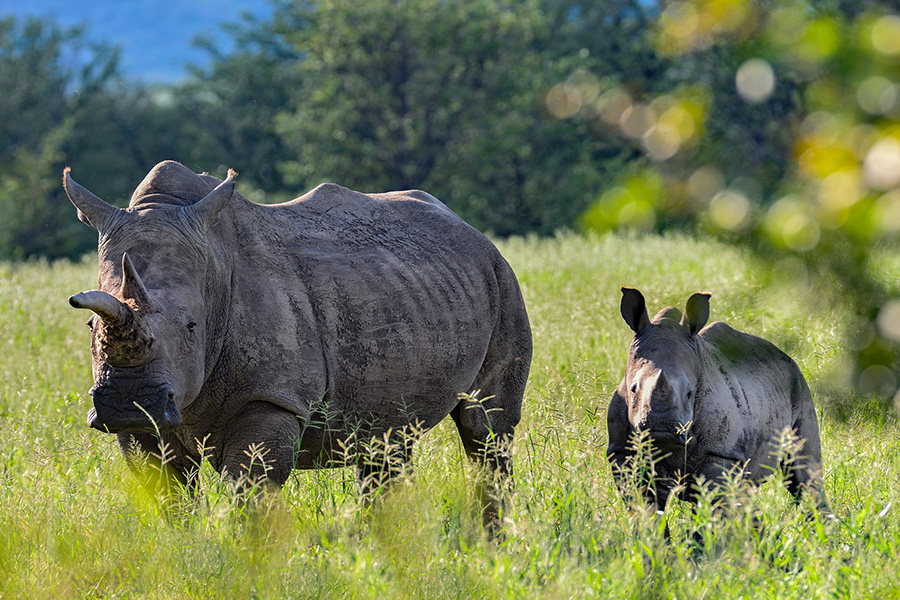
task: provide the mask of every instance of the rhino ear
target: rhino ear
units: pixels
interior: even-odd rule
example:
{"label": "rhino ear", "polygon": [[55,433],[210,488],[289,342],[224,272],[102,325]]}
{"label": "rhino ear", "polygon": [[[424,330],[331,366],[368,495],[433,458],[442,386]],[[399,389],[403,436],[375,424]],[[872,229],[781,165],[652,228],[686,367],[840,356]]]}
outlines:
{"label": "rhino ear", "polygon": [[102,231],[111,218],[119,209],[107,203],[74,181],[70,174],[70,167],[64,168],[63,182],[64,188],[70,200],[76,208],[78,217],[83,223],[96,229]]}
{"label": "rhino ear", "polygon": [[206,196],[196,203],[184,209],[188,214],[199,222],[208,227],[215,223],[217,217],[220,212],[228,203],[233,196],[234,188],[234,177],[238,174],[233,170],[229,168],[227,178]]}
{"label": "rhino ear", "polygon": [[709,306],[709,300],[712,294],[704,292],[705,293],[695,293],[688,299],[684,316],[682,320],[682,324],[689,329],[691,335],[696,335],[706,324],[709,318],[710,309]]}
{"label": "rhino ear", "polygon": [[640,335],[650,323],[649,317],[647,311],[644,297],[640,291],[634,288],[621,287],[622,297],[620,308],[621,313],[625,321],[636,335]]}

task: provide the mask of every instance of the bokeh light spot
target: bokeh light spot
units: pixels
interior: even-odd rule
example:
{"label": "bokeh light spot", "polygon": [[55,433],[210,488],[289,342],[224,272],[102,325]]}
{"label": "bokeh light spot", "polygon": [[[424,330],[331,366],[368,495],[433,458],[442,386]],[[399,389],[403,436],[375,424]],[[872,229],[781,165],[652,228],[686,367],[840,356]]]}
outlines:
{"label": "bokeh light spot", "polygon": [[891,369],[883,365],[873,365],[863,371],[860,375],[858,383],[858,390],[864,395],[889,396],[895,392],[897,385],[897,381],[896,376]]}
{"label": "bokeh light spot", "polygon": [[721,171],[717,168],[712,166],[704,166],[697,169],[690,177],[687,182],[687,190],[691,197],[699,203],[705,203],[710,201],[718,192],[722,190],[725,184],[725,178]]}
{"label": "bokeh light spot", "polygon": [[575,87],[565,84],[556,84],[549,90],[545,98],[545,106],[550,115],[558,119],[563,119],[571,117],[577,113],[582,104],[580,95]]}
{"label": "bokeh light spot", "polygon": [[860,107],[868,113],[877,115],[889,113],[896,105],[898,98],[897,86],[887,79],[879,76],[874,76],[868,78],[861,83],[857,89],[857,101]]}
{"label": "bokeh light spot", "polygon": [[682,138],[677,128],[670,123],[660,122],[647,133],[642,140],[645,148],[652,159],[659,161],[664,161],[675,155],[678,151],[682,142]]}
{"label": "bokeh light spot", "polygon": [[712,221],[717,227],[729,231],[741,231],[750,223],[751,203],[745,195],[735,190],[726,189],[718,193],[712,198],[709,208],[709,215]]}
{"label": "bokeh light spot", "polygon": [[616,87],[602,94],[598,99],[594,106],[597,113],[604,122],[611,125],[618,125],[624,112],[631,107],[633,101],[629,93],[620,87]]}
{"label": "bokeh light spot", "polygon": [[820,237],[820,231],[819,226],[816,220],[806,214],[798,213],[786,220],[783,227],[783,234],[785,245],[790,249],[799,252],[806,252],[815,248],[819,241]]}
{"label": "bokeh light spot", "polygon": [[625,136],[635,139],[639,139],[643,137],[656,125],[657,119],[655,111],[649,105],[637,103],[625,109],[620,118],[619,125],[622,132]]}
{"label": "bokeh light spot", "polygon": [[842,225],[846,219],[846,211],[857,203],[864,197],[866,190],[862,182],[862,176],[859,169],[846,169],[832,173],[824,178],[819,186],[818,193],[818,200],[822,210],[820,222],[827,227],[836,227]]}
{"label": "bokeh light spot", "polygon": [[769,98],[774,90],[776,79],[772,66],[765,60],[754,58],[743,63],[737,71],[735,79],[736,87],[739,94],[745,101],[752,103],[762,102]]}
{"label": "bokeh light spot", "polygon": [[885,15],[877,20],[872,27],[871,36],[871,40],[874,48],[880,53],[888,57],[895,57],[900,56],[900,18],[896,15]]}
{"label": "bokeh light spot", "polygon": [[895,189],[883,195],[876,200],[873,209],[873,221],[882,235],[893,235],[900,232],[900,190]]}
{"label": "bokeh light spot", "polygon": [[900,184],[900,141],[892,137],[883,137],[873,144],[867,153],[863,161],[863,170],[865,183],[871,188],[881,190],[887,190]]}
{"label": "bokeh light spot", "polygon": [[815,248],[818,244],[821,233],[817,220],[810,215],[811,207],[809,202],[796,196],[789,195],[782,198],[772,205],[766,215],[764,223],[764,230],[771,242],[776,245],[797,252],[806,252]]}
{"label": "bokeh light spot", "polygon": [[900,342],[900,300],[895,299],[887,302],[883,305],[879,311],[876,321],[879,331],[884,338],[896,342]]}

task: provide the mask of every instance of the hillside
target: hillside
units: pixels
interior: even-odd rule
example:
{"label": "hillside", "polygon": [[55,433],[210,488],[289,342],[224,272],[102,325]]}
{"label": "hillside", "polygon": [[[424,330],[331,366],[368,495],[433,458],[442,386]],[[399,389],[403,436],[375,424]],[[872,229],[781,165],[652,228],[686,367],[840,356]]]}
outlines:
{"label": "hillside", "polygon": [[70,0],[64,3],[59,0],[30,0],[26,3],[13,0],[0,0],[0,17],[33,17],[46,18],[64,26],[84,25],[91,41],[111,43],[120,46],[122,55],[122,70],[128,77],[147,82],[171,82],[183,77],[186,63],[204,65],[207,61],[206,54],[192,46],[192,41],[197,35],[211,36],[217,43],[227,45],[228,37],[221,26],[226,23],[239,21],[243,12],[262,17],[271,12],[268,0],[198,0],[191,2],[167,2],[163,0],[131,0],[119,2],[88,0]]}

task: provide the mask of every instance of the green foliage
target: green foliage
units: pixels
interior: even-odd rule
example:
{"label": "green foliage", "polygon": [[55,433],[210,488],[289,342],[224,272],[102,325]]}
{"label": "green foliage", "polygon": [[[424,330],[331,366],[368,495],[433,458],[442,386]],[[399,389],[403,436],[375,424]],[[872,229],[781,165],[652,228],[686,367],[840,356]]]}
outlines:
{"label": "green foliage", "polygon": [[59,185],[61,169],[65,159],[65,148],[77,123],[72,114],[70,95],[72,86],[82,86],[87,96],[97,77],[104,78],[116,59],[101,49],[94,50],[89,57],[79,57],[78,51],[83,43],[83,34],[77,30],[62,30],[37,20],[18,23],[12,19],[1,19],[0,24],[0,115],[4,115],[0,122],[0,257],[21,259],[38,256],[55,257],[70,256],[89,249],[91,240],[78,228],[70,227],[71,220],[62,216],[64,198]]}
{"label": "green foliage", "polygon": [[[869,255],[879,247],[896,249],[900,228],[897,209],[900,186],[900,86],[900,45],[900,20],[892,3],[865,4],[792,2],[776,4],[751,0],[694,0],[669,4],[655,23],[658,54],[676,59],[679,67],[666,70],[665,84],[643,99],[620,90],[618,103],[599,101],[589,109],[599,114],[616,108],[618,134],[625,137],[637,135],[652,164],[645,165],[638,180],[655,182],[655,187],[635,186],[635,177],[622,174],[582,219],[585,226],[601,230],[624,227],[646,230],[689,221],[725,239],[742,244],[773,261],[790,260],[823,289],[838,290],[851,302],[859,321],[844,333],[847,346],[855,350],[853,381],[864,392],[891,398],[900,383],[900,314],[891,287],[873,278],[866,267]],[[699,97],[701,110],[687,110],[690,96]],[[681,109],[681,119],[671,119],[673,107]],[[638,124],[631,116],[644,115]]]}
{"label": "green foliage", "polygon": [[[96,279],[96,262],[0,265],[0,435],[4,441],[0,459],[0,596],[6,598],[343,598],[778,597],[893,597],[900,584],[900,529],[895,513],[900,503],[900,435],[897,414],[831,383],[844,366],[838,330],[853,316],[840,298],[821,298],[783,283],[749,252],[727,244],[681,236],[561,235],[546,239],[514,237],[499,244],[520,278],[534,330],[535,359],[513,451],[516,481],[511,528],[505,541],[491,544],[483,536],[463,449],[450,419],[424,435],[415,449],[413,477],[403,479],[368,512],[358,500],[353,469],[296,472],[282,492],[249,506],[204,462],[198,476],[199,497],[166,518],[129,473],[113,439],[84,426],[90,382],[89,336],[82,314],[66,305],[66,292],[89,288]],[[674,500],[666,511],[673,539],[665,541],[661,519],[624,503],[613,483],[606,457],[606,405],[623,371],[631,332],[618,315],[619,285],[640,286],[651,306],[680,305],[698,288],[713,292],[711,317],[769,338],[790,351],[809,380],[819,406],[828,499],[838,521],[826,523],[795,506],[776,480],[752,490],[735,481],[725,511],[715,512],[707,494],[696,511]],[[888,254],[873,260],[879,278],[896,280],[897,260]],[[754,528],[754,517],[762,518],[765,528]]]}
{"label": "green foliage", "polygon": [[279,117],[278,130],[296,156],[282,165],[289,180],[308,186],[327,180],[366,190],[422,188],[434,193],[475,226],[502,235],[532,231],[546,234],[571,223],[594,194],[609,166],[594,163],[587,127],[544,118],[540,112],[544,92],[566,71],[565,60],[557,45],[565,42],[536,2],[454,1],[421,0],[401,3],[380,0],[363,4],[347,1],[292,3],[283,8],[292,22],[304,24],[284,34],[302,60],[302,88]]}

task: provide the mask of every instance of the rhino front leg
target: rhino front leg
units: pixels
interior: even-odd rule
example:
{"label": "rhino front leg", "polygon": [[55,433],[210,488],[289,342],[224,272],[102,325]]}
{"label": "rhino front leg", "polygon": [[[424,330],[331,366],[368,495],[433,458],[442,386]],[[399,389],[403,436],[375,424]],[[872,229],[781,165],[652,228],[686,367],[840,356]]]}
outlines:
{"label": "rhino front leg", "polygon": [[162,498],[167,502],[177,490],[183,489],[193,494],[196,482],[192,476],[199,463],[199,457],[188,451],[174,435],[163,436],[162,443],[154,433],[129,433],[117,433],[118,445],[130,469],[135,473],[142,485],[151,495]]}
{"label": "rhino front leg", "polygon": [[249,489],[263,482],[280,486],[286,482],[294,466],[301,434],[301,423],[296,415],[266,402],[251,402],[230,421],[224,432],[217,452],[219,456],[217,469],[233,478],[241,489]]}

